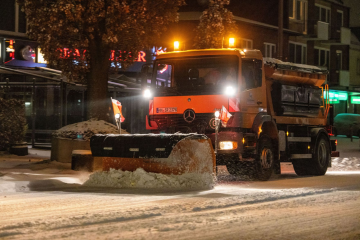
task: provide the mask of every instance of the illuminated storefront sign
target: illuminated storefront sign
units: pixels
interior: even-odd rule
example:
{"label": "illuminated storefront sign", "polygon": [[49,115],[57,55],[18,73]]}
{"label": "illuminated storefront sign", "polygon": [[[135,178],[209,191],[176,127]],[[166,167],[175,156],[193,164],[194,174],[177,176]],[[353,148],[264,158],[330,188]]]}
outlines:
{"label": "illuminated storefront sign", "polygon": [[339,99],[329,99],[330,104],[339,104],[340,103]]}
{"label": "illuminated storefront sign", "polygon": [[41,48],[39,48],[37,49],[38,63],[42,63],[46,64],[47,62],[44,58],[44,57],[41,51]]}
{"label": "illuminated storefront sign", "polygon": [[[329,92],[329,100],[335,99],[340,100],[344,100],[344,101],[348,100],[348,93],[346,92],[330,91]],[[326,99],[327,97],[326,92],[324,92],[324,98]]]}
{"label": "illuminated storefront sign", "polygon": [[360,96],[352,96],[351,99],[351,104],[360,104]]}
{"label": "illuminated storefront sign", "polygon": [[35,62],[36,55],[34,50],[29,46],[25,46],[20,52],[21,52],[22,57],[24,60],[29,61]]}
{"label": "illuminated storefront sign", "polygon": [[5,41],[5,45],[6,51],[5,49],[6,54],[5,59],[5,63],[10,61],[14,59],[15,59],[15,50],[14,45],[15,41],[13,40],[7,40]]}
{"label": "illuminated storefront sign", "polygon": [[[86,52],[86,50],[82,50],[76,49],[72,50],[68,48],[64,48],[62,49],[58,49],[60,56],[60,58],[65,58],[65,59],[73,57],[75,60],[75,58],[84,56]],[[122,51],[118,50],[117,51],[113,50],[112,49],[109,60],[112,61],[121,61],[122,56],[123,54],[127,54],[131,56],[131,52]],[[135,58],[134,62],[140,62],[145,63],[147,62],[146,57],[146,52],[144,51],[139,51],[138,54],[137,58]],[[156,49],[155,55],[157,55],[165,52],[166,50],[159,48],[160,49]]]}

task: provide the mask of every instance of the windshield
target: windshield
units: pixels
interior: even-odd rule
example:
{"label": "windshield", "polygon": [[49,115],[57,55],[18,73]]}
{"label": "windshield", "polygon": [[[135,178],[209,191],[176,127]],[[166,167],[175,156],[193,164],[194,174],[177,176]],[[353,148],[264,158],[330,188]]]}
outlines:
{"label": "windshield", "polygon": [[232,83],[232,85],[236,85],[237,83],[239,60],[237,56],[228,56],[206,56],[186,58],[180,58],[157,60],[155,64],[156,69],[154,72],[153,84],[158,88],[168,87],[183,88],[190,88],[208,86],[214,86],[225,83]]}

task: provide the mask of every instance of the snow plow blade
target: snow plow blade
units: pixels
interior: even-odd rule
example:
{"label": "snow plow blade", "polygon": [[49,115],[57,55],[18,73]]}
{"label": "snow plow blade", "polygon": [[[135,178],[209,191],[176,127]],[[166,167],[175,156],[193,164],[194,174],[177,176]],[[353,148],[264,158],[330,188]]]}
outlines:
{"label": "snow plow blade", "polygon": [[130,134],[118,135],[111,134],[107,135],[96,135],[91,138],[90,145],[93,157],[102,157],[102,170],[107,172],[111,168],[124,171],[134,171],[138,168],[142,168],[146,171],[155,173],[180,175],[186,173],[214,173],[216,160],[211,141],[207,136],[199,134]]}

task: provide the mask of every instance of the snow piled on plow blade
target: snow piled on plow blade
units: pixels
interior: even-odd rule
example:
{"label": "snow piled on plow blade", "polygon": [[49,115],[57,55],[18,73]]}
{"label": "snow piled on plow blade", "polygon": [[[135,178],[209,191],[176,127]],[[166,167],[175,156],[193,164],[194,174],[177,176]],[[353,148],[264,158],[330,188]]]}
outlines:
{"label": "snow piled on plow blade", "polygon": [[157,173],[146,172],[142,168],[138,168],[137,170],[133,172],[111,169],[107,172],[97,172],[91,175],[88,181],[83,184],[86,186],[98,186],[105,187],[124,188],[128,188],[165,189],[177,189],[181,190],[194,189],[213,189],[215,182],[215,177],[213,174],[205,173],[201,174],[197,173],[187,173],[180,175],[168,175]]}
{"label": "snow piled on plow blade", "polygon": [[[97,172],[91,175],[89,180],[84,184],[90,186],[114,187],[121,188],[159,188],[182,189],[212,189],[215,183],[215,169],[216,161],[214,151],[212,147],[211,140],[205,136],[197,135],[184,135],[182,139],[175,141],[170,153],[167,157],[136,157],[132,158],[126,157],[118,157],[123,154],[118,152],[112,156],[102,156],[102,172]],[[118,141],[113,142],[126,144],[127,138],[119,136],[114,138]],[[143,136],[148,138],[149,146],[152,139],[157,140],[152,136]],[[104,152],[100,151],[98,156]],[[161,136],[157,138],[159,140]]]}

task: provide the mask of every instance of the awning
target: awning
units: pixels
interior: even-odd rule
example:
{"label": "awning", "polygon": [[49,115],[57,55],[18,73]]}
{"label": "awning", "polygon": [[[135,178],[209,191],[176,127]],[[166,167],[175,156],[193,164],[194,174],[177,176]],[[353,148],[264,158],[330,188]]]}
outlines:
{"label": "awning", "polygon": [[[44,67],[26,68],[11,68],[7,66],[0,66],[0,74],[8,74],[27,75],[25,76],[40,78],[48,80],[47,84],[52,84],[55,82],[59,83],[62,82],[68,84],[75,85],[79,85],[73,82],[69,82],[65,76],[63,76],[61,71],[49,68]],[[109,78],[108,83],[109,87],[114,88],[120,91],[133,92],[140,92],[141,85],[135,78],[128,77],[124,74],[109,74]],[[0,85],[8,84],[25,85],[29,85],[31,82],[17,82],[15,83],[10,81],[8,82],[0,82]],[[80,85],[86,86],[85,84],[81,83]]]}

